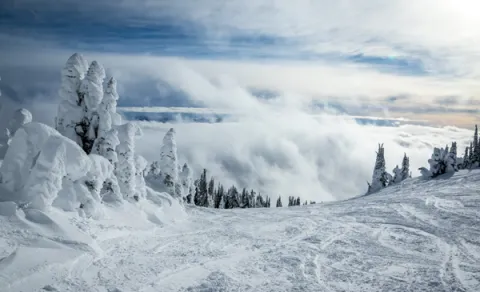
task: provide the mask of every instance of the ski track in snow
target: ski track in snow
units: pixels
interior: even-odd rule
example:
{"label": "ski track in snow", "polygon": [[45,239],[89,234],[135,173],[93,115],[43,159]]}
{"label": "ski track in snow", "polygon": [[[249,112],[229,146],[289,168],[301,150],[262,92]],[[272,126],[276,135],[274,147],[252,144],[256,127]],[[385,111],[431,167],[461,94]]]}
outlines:
{"label": "ski track in snow", "polygon": [[171,224],[157,225],[148,220],[148,215],[131,225],[100,221],[82,221],[77,217],[58,212],[52,215],[9,210],[7,202],[0,209],[0,291],[100,291],[104,292],[203,291],[395,291],[480,291],[480,171],[461,171],[450,178],[427,181],[412,179],[376,194],[339,202],[287,208],[218,210],[187,207],[188,219]]}

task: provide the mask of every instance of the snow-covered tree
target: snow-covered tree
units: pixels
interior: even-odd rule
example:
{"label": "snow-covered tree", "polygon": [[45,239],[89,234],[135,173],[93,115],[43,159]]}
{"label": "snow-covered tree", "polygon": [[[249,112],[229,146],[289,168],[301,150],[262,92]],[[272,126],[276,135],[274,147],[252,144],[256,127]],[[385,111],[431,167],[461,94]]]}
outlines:
{"label": "snow-covered tree", "polygon": [[480,142],[478,136],[478,128],[476,124],[475,127],[473,142],[473,153],[472,157],[471,164],[473,168],[476,168],[480,166]]}
{"label": "snow-covered tree", "polygon": [[212,176],[208,184],[207,195],[208,193],[208,205],[209,207],[213,207],[214,205],[214,201],[215,183],[213,178]]}
{"label": "snow-covered tree", "polygon": [[392,183],[395,184],[400,183],[402,180],[402,170],[398,167],[400,166],[396,165],[392,172],[393,172],[393,176]]}
{"label": "snow-covered tree", "polygon": [[148,167],[147,176],[154,178],[160,177],[161,175],[160,163],[157,161],[153,161]]}
{"label": "snow-covered tree", "polygon": [[76,131],[77,126],[80,125],[84,117],[83,97],[83,93],[80,93],[80,86],[88,68],[88,63],[81,54],[74,53],[67,61],[61,72],[61,86],[59,91],[59,95],[61,99],[58,109],[57,116],[55,120],[55,126],[56,130],[66,137],[71,139],[80,145],[81,141]]}
{"label": "snow-covered tree", "polygon": [[446,152],[446,149],[440,148],[435,147],[431,157],[428,161],[428,162],[430,166],[430,171],[433,177],[440,175],[445,173],[447,168],[446,161],[447,156],[448,152]]}
{"label": "snow-covered tree", "polygon": [[254,207],[258,208],[262,208],[265,207],[265,202],[263,197],[259,194],[258,194],[256,198],[256,206]]}
{"label": "snow-covered tree", "polygon": [[410,166],[409,161],[409,157],[407,157],[406,153],[404,153],[404,157],[402,161],[401,175],[402,181],[410,177],[411,175],[410,169],[409,168]]}
{"label": "snow-covered tree", "polygon": [[16,110],[13,114],[9,122],[8,129],[10,133],[10,136],[13,137],[13,136],[18,129],[24,125],[31,122],[32,120],[32,114],[27,109],[23,108]]}
{"label": "snow-covered tree", "polygon": [[226,209],[225,208],[225,194],[223,185],[219,184],[215,193],[214,208]]}
{"label": "snow-covered tree", "polygon": [[276,207],[282,207],[281,196],[279,196],[276,203]]}
{"label": "snow-covered tree", "polygon": [[172,127],[166,134],[163,139],[163,144],[161,148],[160,155],[159,165],[163,182],[169,193],[173,196],[179,197],[182,195],[176,193],[176,184],[179,184],[177,148],[175,138],[175,131]]}
{"label": "snow-covered tree", "polygon": [[393,177],[391,181],[394,184],[399,183],[404,180],[408,178],[409,178],[410,174],[409,165],[409,159],[404,152],[404,156],[402,162],[402,166],[400,169],[398,165],[393,169]]}
{"label": "snow-covered tree", "polygon": [[387,173],[385,165],[384,150],[383,144],[379,144],[379,148],[377,152],[376,160],[374,169],[372,177],[372,181],[369,185],[368,192],[366,193],[371,193],[376,192],[388,186],[389,182],[393,179],[390,174]]}
{"label": "snow-covered tree", "polygon": [[196,186],[195,190],[194,201],[195,205],[205,207],[209,207],[208,192],[207,171],[208,170],[204,169],[200,177],[196,182]]}
{"label": "snow-covered tree", "polygon": [[135,137],[141,135],[141,131],[139,127],[132,123],[127,123],[118,127],[117,127],[120,144],[116,147],[116,151],[118,158],[115,169],[115,174],[117,177],[119,186],[123,196],[125,199],[129,198],[133,198],[136,192],[135,187],[135,175],[136,171],[135,166]]}
{"label": "snow-covered tree", "polygon": [[118,136],[118,132],[112,127],[120,124],[121,118],[116,111],[116,107],[118,96],[116,89],[116,80],[112,77],[107,83],[101,104],[100,102],[97,112],[98,116],[98,127],[97,136],[94,142],[92,153],[98,154],[108,159],[114,165],[117,161],[115,150],[119,143]]}
{"label": "snow-covered tree", "polygon": [[453,172],[458,171],[457,164],[457,146],[456,142],[452,142],[452,144],[448,153],[446,153],[445,162],[446,167],[445,172]]}
{"label": "snow-covered tree", "polygon": [[15,111],[12,116],[8,124],[8,127],[4,129],[3,133],[0,133],[0,159],[4,158],[11,141],[11,140],[18,129],[32,121],[32,114],[26,109],[22,108]]}
{"label": "snow-covered tree", "polygon": [[[119,98],[117,91],[117,82],[115,78],[111,77],[107,83],[104,92],[103,98],[100,104],[99,109],[100,112],[104,112],[104,114],[100,114],[100,125],[99,130],[102,131],[102,130],[107,131],[111,128],[112,125],[120,125],[122,121],[121,116],[117,112],[117,101]],[[103,117],[104,121],[101,121]],[[106,126],[106,129],[102,128]]]}
{"label": "snow-covered tree", "polygon": [[465,147],[465,150],[463,158],[462,168],[464,169],[468,169],[470,164],[469,161],[469,147],[467,147],[469,146]]}
{"label": "snow-covered tree", "polygon": [[146,185],[144,177],[145,171],[148,164],[147,160],[142,156],[137,154],[135,156],[135,186],[136,192],[133,198],[137,201],[146,198],[147,191],[146,189]]}
{"label": "snow-covered tree", "polygon": [[191,201],[193,194],[193,185],[192,172],[190,168],[187,163],[185,163],[182,168],[182,169],[180,173],[180,178],[182,189],[182,197],[185,198],[185,199],[187,203],[191,203]]}
{"label": "snow-covered tree", "polygon": [[225,196],[225,209],[229,209],[238,208],[240,207],[239,200],[238,192],[235,186],[231,186],[233,187],[229,188]]}
{"label": "snow-covered tree", "polygon": [[81,121],[76,128],[76,132],[80,139],[81,145],[84,150],[89,155],[93,147],[94,143],[98,136],[100,123],[99,106],[103,98],[103,81],[105,77],[105,70],[98,62],[94,61],[89,66],[86,76],[82,81],[79,91],[83,99],[81,105],[83,109],[83,116]]}

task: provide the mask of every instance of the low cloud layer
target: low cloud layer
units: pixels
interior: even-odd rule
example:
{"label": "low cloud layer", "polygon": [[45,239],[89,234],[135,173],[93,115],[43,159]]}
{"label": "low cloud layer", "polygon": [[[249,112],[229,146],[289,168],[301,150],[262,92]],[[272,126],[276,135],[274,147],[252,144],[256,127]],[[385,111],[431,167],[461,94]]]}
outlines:
{"label": "low cloud layer", "polygon": [[214,177],[227,184],[231,183],[241,187],[245,186],[260,190],[264,193],[275,196],[281,194],[285,198],[289,195],[299,195],[304,199],[322,201],[344,199],[364,193],[372,174],[378,143],[384,143],[387,168],[390,172],[396,164],[400,164],[404,151],[410,156],[413,175],[419,176],[418,167],[428,166],[427,161],[431,154],[433,147],[442,147],[455,139],[459,144],[459,153],[463,153],[463,148],[469,140],[472,132],[454,127],[436,128],[408,125],[395,128],[382,128],[371,126],[360,126],[348,117],[324,115],[316,118],[297,112],[283,113],[279,116],[273,115],[263,115],[259,117],[245,117],[239,122],[212,124],[164,124],[148,122],[139,122],[144,130],[144,136],[140,139],[137,147],[150,161],[158,159],[162,136],[171,127],[176,128],[179,153],[182,161],[188,161],[198,173],[204,167],[208,169]]}

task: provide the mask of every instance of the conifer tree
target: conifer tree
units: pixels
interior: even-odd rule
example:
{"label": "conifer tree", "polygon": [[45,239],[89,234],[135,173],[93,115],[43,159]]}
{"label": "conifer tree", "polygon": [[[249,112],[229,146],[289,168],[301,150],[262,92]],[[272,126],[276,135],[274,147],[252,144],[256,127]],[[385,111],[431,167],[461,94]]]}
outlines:
{"label": "conifer tree", "polygon": [[367,193],[371,193],[379,191],[383,188],[387,187],[391,179],[393,179],[386,171],[385,166],[384,149],[383,144],[379,144],[379,148],[377,152],[377,155],[374,169],[372,178],[372,182],[369,186]]}
{"label": "conifer tree", "polygon": [[218,189],[217,193],[218,192],[217,198],[218,202],[218,208],[223,209],[225,209],[225,194],[226,196],[223,185],[219,185]]}
{"label": "conifer tree", "polygon": [[215,184],[214,179],[212,176],[209,182],[207,191],[208,193],[208,206],[213,208],[214,206],[214,202]]}
{"label": "conifer tree", "polygon": [[84,110],[82,106],[84,96],[80,92],[80,87],[87,71],[88,67],[88,63],[81,54],[74,53],[67,61],[61,72],[61,84],[59,94],[61,101],[58,108],[57,116],[55,120],[55,128],[59,133],[81,145],[80,137],[76,132],[77,125],[80,125],[84,115]]}
{"label": "conifer tree", "polygon": [[249,208],[255,208],[256,206],[256,193],[252,190],[250,191],[249,200]]}
{"label": "conifer tree", "polygon": [[407,157],[406,153],[404,153],[404,157],[402,161],[401,175],[402,180],[408,179],[410,175],[409,164],[409,157]]}
{"label": "conifer tree", "polygon": [[297,197],[295,204],[296,206],[300,206],[301,205],[301,201],[300,197]]}
{"label": "conifer tree", "polygon": [[208,202],[209,204],[208,198],[208,194],[207,175],[207,171],[205,168],[202,173],[200,178],[196,182],[196,186],[195,190],[194,201],[195,205],[205,207],[209,207]]}
{"label": "conifer tree", "polygon": [[446,172],[451,172],[458,171],[457,164],[457,146],[456,142],[452,142],[452,145],[449,151],[446,155],[445,161],[446,167]]}
{"label": "conifer tree", "polygon": [[80,94],[83,98],[80,104],[83,110],[84,115],[80,123],[75,128],[76,132],[80,139],[81,146],[87,154],[91,153],[94,143],[98,136],[100,121],[98,110],[98,108],[103,98],[103,81],[105,77],[105,70],[98,62],[93,61],[90,65],[84,79],[83,79],[79,90]]}
{"label": "conifer tree", "polygon": [[249,195],[247,190],[245,189],[247,188],[243,188],[241,195],[240,203],[240,207],[243,208],[249,208]]}
{"label": "conifer tree", "polygon": [[480,160],[480,146],[478,138],[478,128],[476,124],[475,127],[473,142],[473,156],[471,162],[472,166],[475,168],[479,166]]}
{"label": "conifer tree", "polygon": [[282,207],[281,196],[279,196],[277,200],[276,207]]}
{"label": "conifer tree", "polygon": [[472,168],[474,165],[474,153],[473,142],[470,143],[469,152],[469,157],[468,162],[469,160],[469,168]]}
{"label": "conifer tree", "polygon": [[467,147],[469,146],[465,147],[465,152],[464,152],[462,168],[465,169],[469,168],[469,147]]}

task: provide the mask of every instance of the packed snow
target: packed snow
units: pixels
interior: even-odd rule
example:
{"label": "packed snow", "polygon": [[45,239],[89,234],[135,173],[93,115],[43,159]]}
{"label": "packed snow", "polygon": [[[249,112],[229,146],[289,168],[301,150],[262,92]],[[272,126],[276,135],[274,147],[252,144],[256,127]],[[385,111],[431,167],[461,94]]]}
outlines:
{"label": "packed snow", "polygon": [[454,174],[447,174],[432,180],[410,179],[374,194],[339,202],[294,207],[226,210],[188,206],[184,211],[183,206],[166,194],[159,194],[149,188],[147,197],[162,198],[163,204],[158,205],[149,199],[114,207],[106,207],[104,219],[94,220],[80,217],[75,213],[53,210],[48,213],[32,209],[21,209],[13,202],[0,202],[0,291],[174,291],[480,291],[480,171],[462,170]]}

